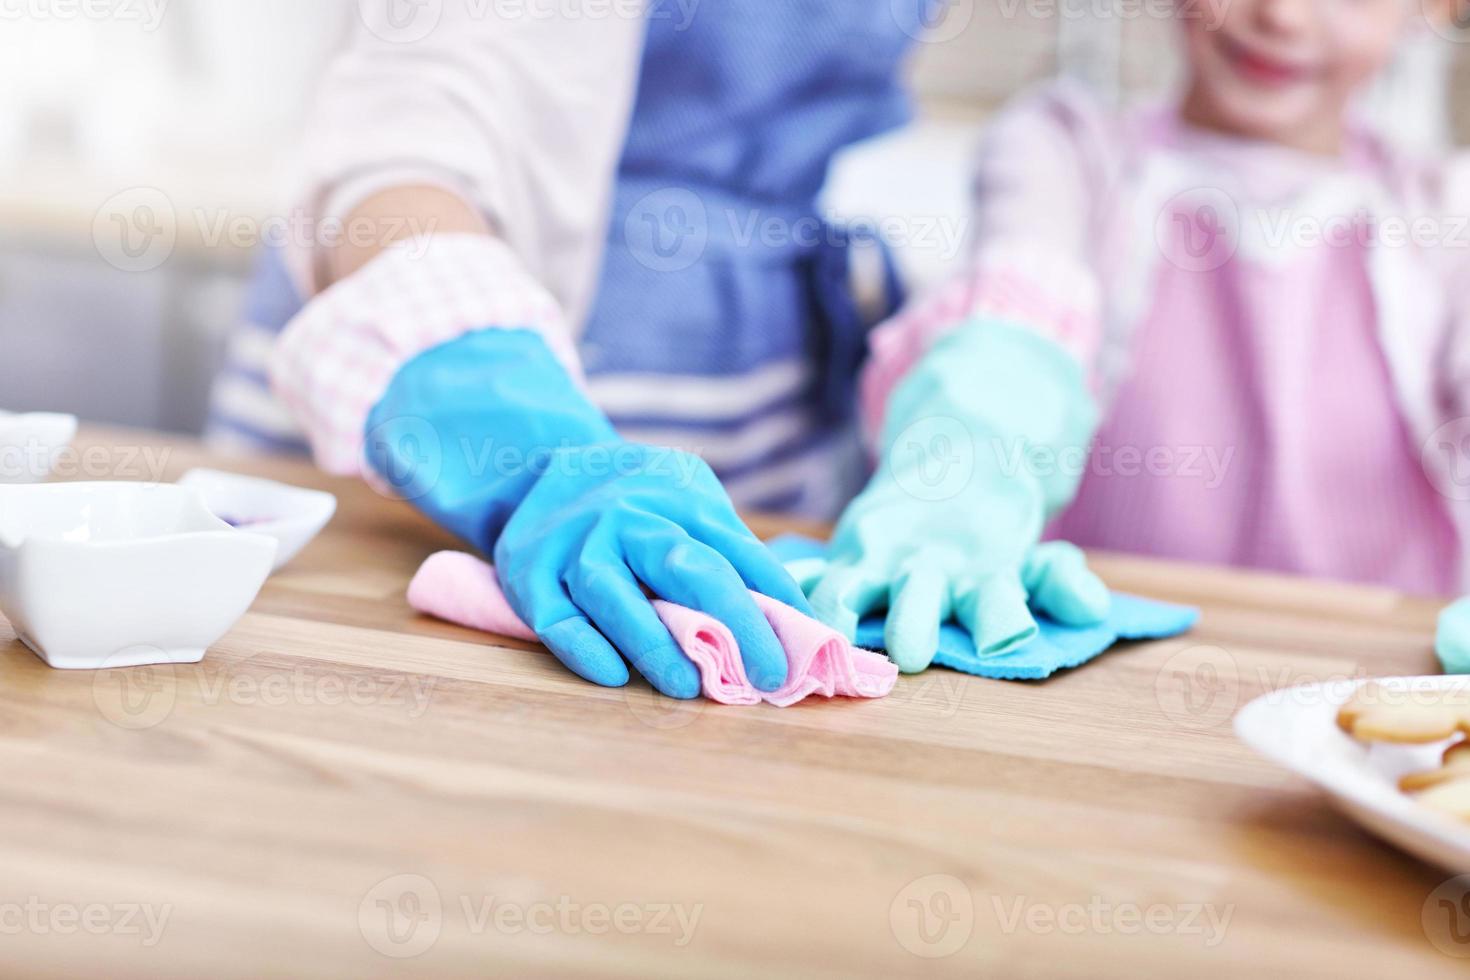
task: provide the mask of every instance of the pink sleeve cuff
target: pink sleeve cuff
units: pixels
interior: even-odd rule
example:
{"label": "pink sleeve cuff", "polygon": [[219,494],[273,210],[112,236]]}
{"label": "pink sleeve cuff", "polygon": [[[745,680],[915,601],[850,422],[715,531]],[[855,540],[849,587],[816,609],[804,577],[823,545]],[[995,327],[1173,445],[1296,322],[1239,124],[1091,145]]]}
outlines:
{"label": "pink sleeve cuff", "polygon": [[870,339],[870,355],[860,382],[860,418],[870,444],[881,430],[888,401],[898,384],[939,339],[966,322],[978,319],[998,320],[1020,325],[1050,339],[1074,356],[1091,374],[1101,340],[1100,298],[1094,274],[1077,262],[1035,246],[1011,245],[986,247],[968,271],[906,305],[897,315],[876,329]]}
{"label": "pink sleeve cuff", "polygon": [[391,247],[361,269],[317,296],[287,326],[271,355],[271,383],[305,433],[319,466],[336,475],[364,474],[363,447],[366,419],[401,366],[419,354],[474,331],[489,328],[528,329],[541,333],[549,347],[580,385],[582,376],[575,346],[558,303],[526,270],[509,246],[492,237],[466,234],[417,238]]}

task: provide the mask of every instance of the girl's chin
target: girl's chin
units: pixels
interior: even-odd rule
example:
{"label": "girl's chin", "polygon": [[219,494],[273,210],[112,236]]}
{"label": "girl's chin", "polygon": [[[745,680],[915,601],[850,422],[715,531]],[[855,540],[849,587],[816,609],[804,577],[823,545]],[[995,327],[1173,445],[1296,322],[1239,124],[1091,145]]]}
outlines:
{"label": "girl's chin", "polygon": [[1320,122],[1324,111],[1313,97],[1295,99],[1278,95],[1270,96],[1242,91],[1236,91],[1229,93],[1221,93],[1209,100],[1218,127],[1255,138],[1290,143],[1300,140],[1303,134],[1323,129]]}

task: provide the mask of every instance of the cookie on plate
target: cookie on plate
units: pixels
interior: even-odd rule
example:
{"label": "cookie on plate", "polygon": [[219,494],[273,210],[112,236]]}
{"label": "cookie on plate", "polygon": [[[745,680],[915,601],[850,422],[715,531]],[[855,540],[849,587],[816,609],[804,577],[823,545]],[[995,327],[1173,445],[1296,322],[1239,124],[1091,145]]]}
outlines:
{"label": "cookie on plate", "polygon": [[1340,709],[1337,718],[1338,726],[1360,740],[1413,744],[1433,743],[1463,733],[1470,734],[1470,689],[1443,690],[1439,691],[1391,689],[1369,682],[1360,686]]}
{"label": "cookie on plate", "polygon": [[1463,777],[1440,783],[1413,795],[1416,801],[1429,808],[1462,821],[1470,822],[1470,778]]}
{"label": "cookie on plate", "polygon": [[1441,768],[1404,775],[1399,782],[1400,789],[1409,793],[1419,792],[1457,779],[1470,778],[1470,741],[1460,741],[1451,745],[1444,751]]}

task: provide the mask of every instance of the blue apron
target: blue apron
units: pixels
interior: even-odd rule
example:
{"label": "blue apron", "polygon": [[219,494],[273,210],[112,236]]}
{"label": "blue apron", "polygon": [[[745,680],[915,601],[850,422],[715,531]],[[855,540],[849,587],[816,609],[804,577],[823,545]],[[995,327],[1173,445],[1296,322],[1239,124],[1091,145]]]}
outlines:
{"label": "blue apron", "polygon": [[[741,506],[830,517],[858,487],[863,474],[853,432],[855,384],[869,326],[895,310],[901,298],[892,262],[874,235],[828,223],[817,206],[832,157],[842,148],[907,122],[910,105],[897,77],[905,54],[944,0],[730,0],[703,4],[687,19],[668,0],[655,0],[649,12],[647,39],[627,142],[620,162],[604,263],[581,346],[592,394],[628,438],[684,447],[705,455]],[[238,389],[262,382],[262,366],[244,363],[240,352],[261,350],[258,333],[278,333],[299,306],[299,298],[283,299],[278,257],[266,256],[250,303],[251,315],[217,385],[212,431],[280,449],[300,440],[294,433],[260,425],[230,407],[250,402]],[[876,258],[883,282],[876,308],[860,309],[853,297],[851,263],[859,253]]]}

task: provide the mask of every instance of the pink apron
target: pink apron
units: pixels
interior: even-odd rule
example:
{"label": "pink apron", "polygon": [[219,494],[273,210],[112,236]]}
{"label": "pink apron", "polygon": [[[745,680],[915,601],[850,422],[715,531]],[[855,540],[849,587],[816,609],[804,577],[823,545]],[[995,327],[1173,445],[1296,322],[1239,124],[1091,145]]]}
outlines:
{"label": "pink apron", "polygon": [[1130,365],[1096,440],[1078,498],[1051,530],[1083,546],[1386,585],[1417,593],[1449,594],[1457,588],[1457,536],[1444,501],[1433,488],[1401,418],[1388,368],[1377,335],[1376,305],[1368,271],[1368,247],[1358,237],[1294,250],[1288,259],[1209,255],[1212,213],[1186,201],[1167,220],[1151,308],[1132,334]]}

